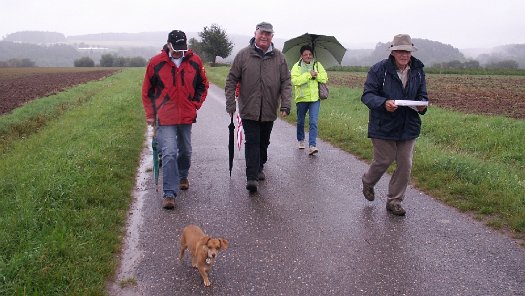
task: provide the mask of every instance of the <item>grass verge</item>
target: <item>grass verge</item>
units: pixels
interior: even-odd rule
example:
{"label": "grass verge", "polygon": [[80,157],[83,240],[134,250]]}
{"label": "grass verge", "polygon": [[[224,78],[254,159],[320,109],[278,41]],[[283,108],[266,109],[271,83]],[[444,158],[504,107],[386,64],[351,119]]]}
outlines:
{"label": "grass verge", "polygon": [[[470,213],[492,227],[506,231],[510,230],[509,234],[515,238],[525,239],[525,121],[496,116],[469,115],[457,112],[447,111],[433,105],[427,114],[422,117],[423,123],[422,134],[416,143],[412,179],[417,187],[438,199],[465,212]],[[319,137],[334,145],[365,160],[370,161],[372,157],[372,145],[367,137],[368,109],[360,100],[362,89],[331,87],[329,100],[323,101],[319,117]],[[222,87],[228,71],[226,67],[208,68],[209,80]],[[295,109],[287,119],[291,124],[296,122]]]}
{"label": "grass verge", "polygon": [[[0,266],[0,295],[104,295],[106,282],[116,269],[115,253],[119,251],[128,207],[144,138],[145,127],[140,97],[143,69],[128,69],[104,80],[88,83],[59,94],[31,102],[2,120],[9,126],[32,126],[17,140],[13,133],[8,132],[0,160]],[[40,124],[35,128],[35,118],[41,118],[45,124]]]}

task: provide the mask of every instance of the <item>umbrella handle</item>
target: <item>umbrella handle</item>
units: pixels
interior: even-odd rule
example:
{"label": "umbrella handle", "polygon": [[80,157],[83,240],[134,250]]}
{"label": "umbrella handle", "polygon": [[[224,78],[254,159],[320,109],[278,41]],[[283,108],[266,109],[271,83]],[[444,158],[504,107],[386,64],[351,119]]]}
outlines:
{"label": "umbrella handle", "polygon": [[153,128],[153,137],[156,137],[157,136],[158,120],[158,119],[155,115],[155,118]]}

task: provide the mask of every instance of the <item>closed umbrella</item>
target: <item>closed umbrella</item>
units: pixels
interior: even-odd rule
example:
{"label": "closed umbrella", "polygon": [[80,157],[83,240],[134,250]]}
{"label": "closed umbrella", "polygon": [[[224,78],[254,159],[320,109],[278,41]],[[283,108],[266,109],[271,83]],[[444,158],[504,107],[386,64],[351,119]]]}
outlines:
{"label": "closed umbrella", "polygon": [[309,45],[312,46],[315,59],[319,62],[326,68],[332,67],[341,64],[343,57],[346,52],[346,48],[333,36],[306,33],[304,34],[286,41],[282,51],[286,58],[288,64],[291,68],[300,58],[300,48],[305,45]]}
{"label": "closed umbrella", "polygon": [[159,153],[158,149],[157,130],[157,120],[155,120],[155,121],[152,140],[153,160],[153,169],[156,191],[158,191],[159,168]]}
{"label": "closed umbrella", "polygon": [[229,155],[229,168],[230,178],[233,165],[234,151],[235,144],[234,141],[234,134],[235,126],[233,120],[233,114],[231,114],[231,121],[229,125],[228,124],[229,134],[229,141],[228,145]]}

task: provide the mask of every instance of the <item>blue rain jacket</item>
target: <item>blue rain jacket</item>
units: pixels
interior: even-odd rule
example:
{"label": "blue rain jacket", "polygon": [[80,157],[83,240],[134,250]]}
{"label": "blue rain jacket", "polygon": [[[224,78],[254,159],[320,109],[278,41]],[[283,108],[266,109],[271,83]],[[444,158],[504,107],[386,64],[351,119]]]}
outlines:
{"label": "blue rain jacket", "polygon": [[410,68],[406,88],[403,88],[402,82],[397,73],[394,58],[392,55],[389,58],[381,61],[372,66],[368,73],[361,100],[369,109],[368,137],[378,139],[400,141],[415,139],[419,136],[421,128],[421,120],[419,115],[426,113],[427,108],[422,112],[418,112],[410,107],[404,106],[400,106],[393,112],[388,112],[385,107],[385,103],[387,99],[400,100],[413,100],[428,101],[425,74],[423,70],[424,65],[421,61],[411,56]]}

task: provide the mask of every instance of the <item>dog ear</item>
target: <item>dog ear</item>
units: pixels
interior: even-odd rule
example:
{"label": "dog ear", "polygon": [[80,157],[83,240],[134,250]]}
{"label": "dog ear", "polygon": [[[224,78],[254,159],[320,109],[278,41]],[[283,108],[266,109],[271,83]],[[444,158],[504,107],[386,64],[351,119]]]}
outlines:
{"label": "dog ear", "polygon": [[203,237],[199,239],[198,244],[201,245],[206,246],[208,242],[211,238],[208,236],[203,236]]}
{"label": "dog ear", "polygon": [[219,240],[221,244],[220,248],[223,250],[227,249],[229,245],[229,244],[228,240],[221,238],[219,238]]}

